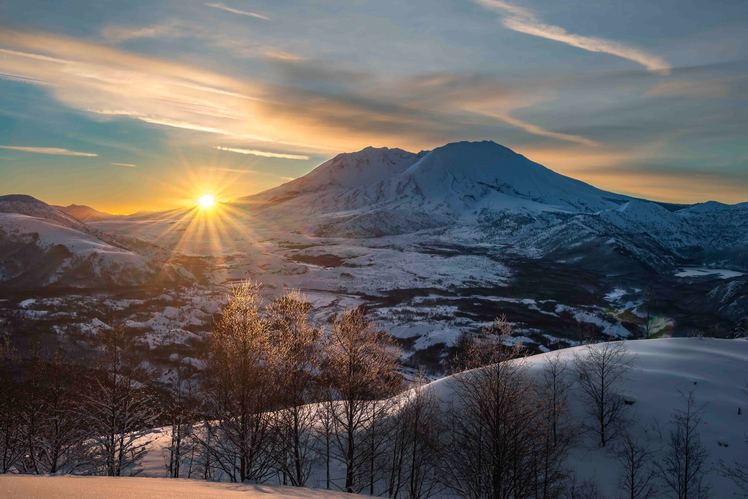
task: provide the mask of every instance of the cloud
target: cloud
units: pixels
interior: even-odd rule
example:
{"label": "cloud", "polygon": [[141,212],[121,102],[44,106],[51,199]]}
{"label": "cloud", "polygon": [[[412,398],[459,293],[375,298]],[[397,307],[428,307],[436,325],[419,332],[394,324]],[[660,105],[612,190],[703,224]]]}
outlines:
{"label": "cloud", "polygon": [[543,23],[531,10],[500,0],[474,0],[480,5],[486,8],[503,13],[503,25],[509,29],[525,34],[555,41],[592,52],[605,53],[637,63],[654,73],[665,74],[670,73],[670,64],[664,59],[648,52],[622,43],[601,38],[581,35],[570,33],[561,27]]}
{"label": "cloud", "polygon": [[[494,75],[467,72],[459,73],[442,72],[421,74],[398,80],[383,80],[379,75],[337,68],[331,68],[316,61],[300,63],[277,64],[289,85],[276,90],[277,104],[273,112],[282,115],[296,113],[302,108],[318,124],[335,124],[346,128],[349,134],[364,133],[377,139],[385,134],[392,138],[380,144],[419,148],[448,141],[474,132],[476,137],[485,138],[487,129],[496,128],[497,122],[536,136],[588,146],[597,145],[594,141],[578,135],[549,130],[539,125],[517,118],[511,112],[546,101],[551,93],[546,85],[534,85],[529,89],[525,82],[504,83]],[[293,87],[291,82],[305,82],[306,88]],[[502,140],[508,140],[508,134],[502,130]]]}
{"label": "cloud", "polygon": [[119,42],[136,39],[167,37],[177,37],[186,34],[178,26],[170,24],[158,24],[154,25],[138,27],[119,26],[113,25],[105,26],[101,31],[102,36],[106,39],[115,42]]}
{"label": "cloud", "polygon": [[521,129],[531,134],[586,146],[596,146],[600,144],[590,139],[577,135],[552,131],[512,116],[508,112],[500,113],[494,113],[483,111],[475,111],[481,114],[494,117],[510,125]]}
{"label": "cloud", "polygon": [[302,61],[304,57],[285,49],[265,44],[257,40],[251,39],[244,34],[237,36],[233,33],[217,29],[213,26],[207,26],[203,23],[186,20],[171,20],[164,23],[145,26],[113,25],[107,25],[101,29],[101,37],[109,42],[117,43],[140,39],[194,39],[205,45],[218,49],[229,52],[233,55],[244,58],[258,58],[271,60],[292,61]]}
{"label": "cloud", "polygon": [[256,170],[246,169],[233,168],[225,167],[216,167],[211,170],[231,173],[243,174],[252,173],[262,173]]}
{"label": "cloud", "polygon": [[63,148],[55,147],[20,146],[0,145],[0,149],[12,150],[17,151],[41,154],[50,155],[81,157],[96,157],[99,155],[95,153],[75,151]]}
{"label": "cloud", "polygon": [[271,158],[278,158],[296,160],[308,160],[311,158],[306,155],[299,155],[283,153],[276,153],[252,149],[235,148],[233,147],[216,146],[215,148],[222,151],[232,152],[240,154]]}
{"label": "cloud", "polygon": [[729,84],[725,81],[714,80],[702,81],[674,80],[658,83],[646,92],[646,96],[654,96],[658,97],[663,96],[699,97],[710,98],[718,98],[728,96],[730,92]]}
{"label": "cloud", "polygon": [[165,127],[222,135],[238,140],[294,145],[292,140],[286,139],[285,124],[268,115],[272,89],[263,84],[245,80],[239,80],[217,73],[192,66],[139,55],[113,48],[55,35],[7,30],[1,30],[0,35],[0,50],[4,50],[4,57],[0,57],[0,78],[22,79],[48,87],[57,100],[70,107],[109,117],[122,116]]}
{"label": "cloud", "polygon": [[259,13],[255,12],[242,10],[230,7],[222,3],[206,3],[205,5],[209,7],[225,11],[231,13],[239,15],[251,17],[263,20],[269,20],[269,17]]}
{"label": "cloud", "polygon": [[128,163],[124,163],[114,162],[110,164],[113,165],[111,166],[126,168],[136,168],[137,166],[136,164]]}
{"label": "cloud", "polygon": [[243,143],[247,151],[266,152],[289,159],[308,159],[308,152],[329,153],[359,149],[368,145],[383,145],[422,149],[460,137],[497,137],[510,145],[525,134],[584,145],[593,145],[589,139],[522,120],[512,113],[548,99],[552,92],[547,88],[516,81],[509,86],[493,75],[466,73],[447,73],[425,74],[399,79],[324,64],[319,61],[302,61],[282,57],[271,61],[279,76],[273,83],[247,78],[239,79],[198,67],[70,38],[43,33],[3,30],[0,34],[0,47],[7,55],[0,58],[0,78],[21,78],[44,85],[58,101],[70,107],[105,117],[125,117],[172,130],[192,133],[190,144],[216,142],[205,135],[226,137],[227,145]]}

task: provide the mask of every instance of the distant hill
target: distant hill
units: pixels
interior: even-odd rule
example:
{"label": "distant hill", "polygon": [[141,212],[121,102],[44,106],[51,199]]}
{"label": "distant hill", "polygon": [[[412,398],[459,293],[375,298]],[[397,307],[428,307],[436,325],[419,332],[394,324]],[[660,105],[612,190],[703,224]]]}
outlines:
{"label": "distant hill", "polygon": [[118,216],[97,210],[89,206],[75,204],[71,204],[67,206],[54,206],[58,209],[84,222],[114,218]]}
{"label": "distant hill", "polygon": [[[116,239],[92,228],[63,208],[52,206],[31,196],[13,195],[0,196],[0,283],[10,288],[31,288],[49,286],[68,286],[84,288],[108,286],[128,286],[145,284],[165,275],[169,278],[171,266],[165,266],[157,254],[145,251],[134,241],[123,242],[124,238]],[[96,211],[85,207],[77,213]]]}

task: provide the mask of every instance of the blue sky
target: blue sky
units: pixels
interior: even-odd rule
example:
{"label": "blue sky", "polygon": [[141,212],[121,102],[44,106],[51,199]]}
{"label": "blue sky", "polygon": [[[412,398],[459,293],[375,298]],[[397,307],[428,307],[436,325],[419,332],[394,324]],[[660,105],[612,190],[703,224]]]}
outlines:
{"label": "blue sky", "polygon": [[748,200],[748,6],[744,0],[580,1],[545,0],[277,1],[130,1],[70,1],[6,0],[0,3],[0,193],[29,193],[52,203],[83,203],[114,212],[167,208],[211,189],[227,198],[254,193],[301,175],[334,154],[373,145],[422,150],[455,140],[490,139],[508,146],[560,172],[618,192],[677,202]]}

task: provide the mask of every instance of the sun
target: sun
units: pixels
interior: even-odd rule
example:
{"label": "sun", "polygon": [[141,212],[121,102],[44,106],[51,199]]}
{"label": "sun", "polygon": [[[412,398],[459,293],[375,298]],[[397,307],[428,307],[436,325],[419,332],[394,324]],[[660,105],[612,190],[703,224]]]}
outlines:
{"label": "sun", "polygon": [[200,196],[198,200],[198,204],[200,208],[210,208],[214,206],[216,202],[214,195],[210,194],[205,194]]}

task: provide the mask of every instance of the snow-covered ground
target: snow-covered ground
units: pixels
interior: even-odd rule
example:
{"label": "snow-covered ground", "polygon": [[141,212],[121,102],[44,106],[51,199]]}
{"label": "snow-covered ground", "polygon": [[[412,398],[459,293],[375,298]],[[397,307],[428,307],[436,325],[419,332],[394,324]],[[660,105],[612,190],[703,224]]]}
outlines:
{"label": "snow-covered ground", "polygon": [[0,475],[0,495],[5,499],[95,499],[107,498],[128,499],[230,499],[235,498],[260,499],[274,499],[287,498],[310,499],[356,497],[356,495],[330,491],[276,486],[222,483],[182,479],[127,477],[40,476],[16,475]]}
{"label": "snow-covered ground", "polygon": [[[732,482],[718,473],[719,461],[729,462],[739,461],[748,467],[748,339],[726,340],[706,338],[671,338],[664,339],[625,341],[625,345],[633,360],[632,365],[619,390],[632,405],[627,407],[627,429],[643,442],[649,443],[655,450],[663,448],[670,428],[669,423],[674,411],[685,408],[684,395],[692,389],[704,423],[698,428],[702,442],[709,454],[707,467],[710,471],[708,482],[713,488],[710,497],[719,498],[738,497],[738,490]],[[583,443],[572,451],[568,463],[580,479],[589,479],[596,482],[606,497],[617,497],[621,468],[614,455],[608,450],[598,448],[588,437]],[[433,382],[430,386],[443,402],[454,398],[455,382],[451,376]],[[571,416],[578,421],[585,418],[581,393],[577,385],[572,385],[570,401]],[[534,376],[540,376],[550,353],[532,356],[527,359],[529,370]],[[561,359],[570,362],[586,348],[582,346],[558,351]],[[669,497],[663,490],[657,497]]]}
{"label": "snow-covered ground", "polygon": [[[703,338],[664,339],[624,341],[631,358],[631,367],[617,390],[627,400],[625,428],[643,443],[648,443],[655,452],[652,464],[661,458],[674,412],[685,407],[684,395],[693,390],[702,420],[699,430],[701,440],[708,453],[708,482],[712,488],[711,498],[733,498],[738,491],[732,482],[718,473],[719,462],[741,462],[748,467],[748,339],[730,340]],[[598,448],[593,435],[583,435],[567,460],[568,467],[574,471],[579,481],[590,480],[596,482],[606,497],[618,497],[621,467],[611,449],[615,448],[615,442],[607,449]],[[159,429],[153,434],[155,438],[143,463],[145,476],[162,477],[166,475],[165,456],[170,439],[169,430]],[[550,355],[558,355],[571,366],[575,356],[583,354],[585,345],[550,353],[531,356],[524,360],[531,376],[541,376]],[[574,381],[573,368],[566,373],[571,383],[569,420],[579,423],[585,421],[584,402],[580,389]],[[447,408],[455,398],[456,381],[452,375],[426,385]],[[662,490],[658,497],[668,497]]]}
{"label": "snow-covered ground", "polygon": [[711,276],[716,276],[722,279],[729,279],[745,275],[745,273],[729,269],[724,269],[704,267],[687,267],[678,270],[675,275],[681,278],[687,278]]}
{"label": "snow-covered ground", "polygon": [[68,252],[55,273],[48,278],[46,284],[56,283],[65,272],[84,267],[90,269],[91,278],[97,278],[106,275],[112,279],[120,279],[123,284],[138,282],[133,276],[145,274],[153,271],[147,258],[131,251],[108,244],[92,235],[54,220],[45,219],[14,213],[0,213],[0,230],[10,243],[34,245],[41,251],[49,251],[56,247],[64,247]]}

